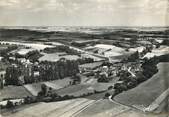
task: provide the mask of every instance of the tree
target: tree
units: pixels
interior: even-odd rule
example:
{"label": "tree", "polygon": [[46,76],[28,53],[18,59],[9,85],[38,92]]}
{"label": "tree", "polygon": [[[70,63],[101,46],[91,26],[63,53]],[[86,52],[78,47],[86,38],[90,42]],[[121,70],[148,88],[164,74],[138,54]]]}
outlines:
{"label": "tree", "polygon": [[109,86],[108,89],[109,90],[113,89],[113,86]]}
{"label": "tree", "polygon": [[101,82],[109,82],[109,80],[106,76],[106,74],[100,74],[98,80],[96,81]]}
{"label": "tree", "polygon": [[12,108],[14,105],[12,101],[8,100],[6,106],[6,108]]}
{"label": "tree", "polygon": [[123,80],[127,80],[125,79],[131,75],[128,71],[124,70],[121,70],[118,74],[118,75],[120,78],[120,80],[125,81]]}
{"label": "tree", "polygon": [[3,80],[4,76],[5,75],[1,74],[0,79],[0,89],[3,89],[4,85]]}
{"label": "tree", "polygon": [[64,59],[66,58],[61,58],[59,61],[55,62],[51,62],[45,61],[47,62],[42,62],[41,61],[39,70],[40,78],[44,81],[53,80],[57,79],[61,79],[66,77],[75,75],[80,72],[79,71],[78,62],[76,61],[72,61]]}
{"label": "tree", "polygon": [[136,52],[129,56],[128,59],[129,62],[134,62],[138,60],[139,58],[139,52],[137,50]]}
{"label": "tree", "polygon": [[38,92],[38,98],[40,98],[40,99],[45,96],[47,95],[47,86],[45,84],[41,84],[41,90],[42,91]]}
{"label": "tree", "polygon": [[164,41],[160,44],[163,45],[167,45],[168,47],[169,43],[169,40],[167,39],[163,40]]}
{"label": "tree", "polygon": [[124,83],[116,83],[114,87],[115,91],[115,93],[118,93],[116,94],[123,92],[121,91],[126,91],[127,89],[127,85]]}
{"label": "tree", "polygon": [[44,96],[45,95],[47,94],[47,86],[45,84],[41,84],[41,90]]}
{"label": "tree", "polygon": [[81,82],[81,78],[79,74],[77,74],[72,77],[73,81],[73,85],[78,84]]}
{"label": "tree", "polygon": [[108,98],[110,95],[110,93],[105,93],[105,97]]}
{"label": "tree", "polygon": [[6,69],[5,79],[6,85],[19,85],[19,79],[18,79],[21,74],[21,72],[19,68],[14,66],[11,67],[11,66]]}
{"label": "tree", "polygon": [[143,74],[142,72],[138,72],[137,71],[136,76],[138,83],[140,83],[146,80],[146,78]]}
{"label": "tree", "polygon": [[157,66],[155,65],[157,65],[159,61],[157,57],[154,57],[150,59],[145,59],[143,65],[142,63],[143,74],[147,79],[151,77],[156,73],[158,72]]}

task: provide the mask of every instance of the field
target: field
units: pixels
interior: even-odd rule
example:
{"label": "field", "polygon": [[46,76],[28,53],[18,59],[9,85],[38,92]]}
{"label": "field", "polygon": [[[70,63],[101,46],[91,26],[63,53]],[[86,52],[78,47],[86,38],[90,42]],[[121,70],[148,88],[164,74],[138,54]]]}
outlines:
{"label": "field", "polygon": [[148,57],[146,58],[151,58],[155,56],[160,56],[165,54],[169,54],[169,47],[167,46],[160,46],[160,48],[153,49],[151,53],[147,53],[143,58]]}
{"label": "field", "polygon": [[60,58],[64,58],[68,60],[77,60],[79,57],[75,55],[66,55],[66,53],[64,52],[60,53],[55,53],[49,54],[43,53],[44,57],[43,55],[40,59],[39,57],[39,61],[50,61],[55,62],[59,60]]}
{"label": "field", "polygon": [[[145,82],[141,84],[137,87],[128,91],[122,93],[118,95],[114,98],[115,100],[126,105],[128,105],[143,109],[146,107],[150,107],[149,110],[158,108],[157,104],[158,105],[160,105],[169,94],[167,91],[169,87],[169,73],[168,71],[169,67],[169,63],[159,63],[158,66],[159,72],[152,77],[152,78]],[[168,103],[165,104],[168,105]],[[163,111],[162,108],[161,111]],[[163,96],[162,94],[163,92]]]}
{"label": "field", "polygon": [[131,110],[123,113],[120,113],[119,116],[114,116],[117,117],[168,117],[168,113],[156,114],[149,113],[145,113],[135,110]]}
{"label": "field", "polygon": [[141,51],[142,47],[134,48],[130,48],[129,51],[125,51],[127,50],[124,48],[118,47],[113,45],[103,44],[97,44],[94,46],[90,46],[83,49],[85,49],[91,52],[95,52],[99,54],[100,55],[107,57],[108,57],[112,60],[111,61],[117,62],[124,58],[125,58],[133,53],[138,50]]}
{"label": "field", "polygon": [[118,47],[113,45],[101,44],[97,44],[94,46],[90,46],[83,49],[90,50],[91,51],[92,50],[96,51],[97,49],[99,53],[100,53],[104,52],[105,54],[105,56],[109,57],[116,56],[120,56],[120,55],[132,53],[138,51],[138,52],[142,52],[145,47],[141,46],[133,48],[129,48],[129,49],[128,53],[125,49],[125,48]]}
{"label": "field", "polygon": [[0,100],[1,102],[3,98],[20,98],[28,96],[33,96],[22,86],[16,86],[18,87],[14,86],[7,86],[9,87],[4,87],[4,89],[2,90],[0,90]]}
{"label": "field", "polygon": [[15,45],[22,45],[28,47],[30,47],[37,50],[42,50],[48,47],[55,47],[51,45],[46,45],[42,43],[33,43],[19,42],[5,41],[0,41],[0,43],[12,45],[14,44]]}
{"label": "field", "polygon": [[100,83],[92,84],[89,82],[84,81],[83,83],[78,85],[68,86],[71,79],[69,78],[64,78],[66,79],[52,81],[44,82],[29,84],[22,86],[10,86],[6,87],[2,90],[0,91],[1,97],[0,95],[0,100],[2,100],[4,98],[20,98],[33,95],[36,96],[37,96],[38,92],[41,91],[41,84],[46,84],[47,86],[52,88],[54,92],[55,92],[60,95],[69,95],[80,96],[84,94],[92,93],[95,91],[93,90],[99,91],[103,91],[107,89],[108,87],[112,85],[112,83]]}
{"label": "field", "polygon": [[97,44],[93,47],[97,48],[108,49],[115,49],[115,51],[124,51],[124,49],[119,47],[114,46],[114,45],[101,44]]}
{"label": "field", "polygon": [[85,83],[87,84],[81,84],[70,86],[59,90],[53,91],[60,95],[64,96],[65,95],[82,96],[83,94],[94,93],[95,89],[97,91],[104,91],[108,89],[108,87],[112,85],[112,83],[101,83],[91,84]]}
{"label": "field", "polygon": [[[89,87],[89,85],[81,85],[80,83],[79,85],[73,85],[73,86],[71,86],[59,90],[53,91],[56,92],[57,94],[64,96],[64,95],[74,95],[75,96],[78,93],[79,95],[82,93],[79,91],[86,89]],[[85,93],[84,91],[83,93]],[[88,90],[87,91],[88,91]],[[79,93],[78,92],[79,92]],[[87,92],[86,92],[87,93]],[[80,94],[79,93],[80,93]]]}
{"label": "field", "polygon": [[8,47],[7,45],[0,45],[0,51],[6,50]]}
{"label": "field", "polygon": [[[95,100],[91,100],[83,98],[78,98],[80,99],[76,99],[70,100],[57,102],[47,103],[39,103],[30,107],[24,109],[15,113],[11,113],[10,115],[8,112],[8,117],[34,117],[32,116],[41,117],[69,117],[73,115],[77,112],[91,104],[95,102]],[[7,115],[5,112],[3,115]]]}
{"label": "field", "polygon": [[25,55],[31,51],[36,50],[31,48],[29,49],[21,49],[16,52],[21,55]]}
{"label": "field", "polygon": [[46,84],[47,86],[52,88],[56,90],[64,87],[69,85],[69,82],[72,80],[68,78],[64,78],[66,79],[58,80],[57,80],[46,82],[37,83],[24,85],[24,86],[32,95],[37,96],[38,92],[41,91],[41,84]]}
{"label": "field", "polygon": [[93,117],[167,117],[167,115],[165,114],[156,115],[143,113],[141,112],[122,105],[118,104],[114,102],[110,102],[109,100],[105,99],[95,100],[91,100],[83,98],[79,98],[79,99],[68,100],[64,101],[48,103],[39,103],[31,105],[27,105],[16,109],[13,109],[13,111],[4,112],[3,111],[2,116],[7,117],[90,117],[88,116]]}
{"label": "field", "polygon": [[98,44],[94,46],[95,48],[96,50],[97,48],[98,54],[99,52],[101,54],[103,51],[106,57],[117,56],[122,55],[125,51],[125,49],[118,47],[117,47],[113,45],[99,44]]}
{"label": "field", "polygon": [[38,83],[34,84],[30,84],[24,85],[25,89],[29,91],[33,96],[37,96],[38,92],[41,91],[41,83]]}
{"label": "field", "polygon": [[98,57],[97,57],[93,55],[89,54],[81,54],[82,57],[87,58],[91,58],[95,61],[98,62],[96,61],[101,61],[105,59]]}
{"label": "field", "polygon": [[129,48],[129,51],[133,52],[132,51],[134,52],[139,51],[137,52],[141,52],[146,48],[144,46],[140,46],[140,47],[133,48]]}
{"label": "field", "polygon": [[121,113],[129,110],[130,108],[120,105],[114,103],[109,101],[110,100],[104,99],[101,100],[96,102],[92,105],[89,107],[85,109],[80,113],[76,116],[79,117],[90,117],[88,116],[93,117],[113,117]]}
{"label": "field", "polygon": [[60,58],[59,54],[60,55],[67,54],[65,53],[55,53],[49,54],[43,53],[42,52],[43,56],[39,58],[39,61],[46,61],[44,60],[49,61],[58,61]]}

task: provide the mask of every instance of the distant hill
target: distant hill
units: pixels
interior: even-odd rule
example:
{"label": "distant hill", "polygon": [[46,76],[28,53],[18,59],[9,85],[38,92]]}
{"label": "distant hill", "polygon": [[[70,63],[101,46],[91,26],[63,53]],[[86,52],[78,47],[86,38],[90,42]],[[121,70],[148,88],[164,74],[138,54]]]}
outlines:
{"label": "distant hill", "polygon": [[82,39],[101,39],[114,40],[118,40],[126,38],[129,38],[137,40],[139,38],[160,38],[164,39],[169,38],[169,30],[161,30],[151,31],[147,31],[132,29],[125,29],[111,30],[107,31],[107,30],[100,29],[102,33],[90,33],[77,31],[72,32],[64,31],[44,31],[40,30],[22,29],[14,29],[10,28],[10,29],[5,28],[1,28],[0,31],[0,40],[9,40],[13,39],[20,40],[26,40],[33,41],[42,38],[46,38],[50,40],[61,39],[77,40]]}

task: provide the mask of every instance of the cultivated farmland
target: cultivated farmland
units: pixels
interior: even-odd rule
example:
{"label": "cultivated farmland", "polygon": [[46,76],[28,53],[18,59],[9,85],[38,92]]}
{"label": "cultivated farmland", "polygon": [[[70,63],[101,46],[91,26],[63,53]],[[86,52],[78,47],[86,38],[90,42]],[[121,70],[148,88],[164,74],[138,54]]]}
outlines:
{"label": "cultivated farmland", "polygon": [[[169,63],[159,63],[158,66],[159,72],[152,77],[152,78],[145,82],[141,84],[137,87],[128,91],[122,93],[118,95],[114,98],[115,100],[126,105],[128,105],[143,109],[146,107],[147,107],[153,103],[161,94],[169,88],[169,73],[168,71],[169,67]],[[167,98],[167,94],[168,96],[169,94],[167,91],[166,94],[163,96]],[[160,102],[156,102],[158,104],[160,105]],[[167,105],[169,104],[167,103],[166,103]],[[163,111],[162,109],[161,111]]]}
{"label": "cultivated farmland", "polygon": [[6,87],[2,90],[0,90],[0,101],[5,98],[20,98],[28,96],[32,96],[30,92],[29,94],[29,90],[28,92],[23,86],[14,87],[16,86],[9,86],[7,87]]}

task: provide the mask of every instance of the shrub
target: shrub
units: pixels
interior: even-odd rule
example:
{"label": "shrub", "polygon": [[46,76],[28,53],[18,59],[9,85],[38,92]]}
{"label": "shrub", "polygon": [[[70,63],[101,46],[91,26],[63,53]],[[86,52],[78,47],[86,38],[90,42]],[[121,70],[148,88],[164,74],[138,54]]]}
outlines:
{"label": "shrub", "polygon": [[108,98],[110,95],[110,93],[105,93],[105,97]]}
{"label": "shrub", "polygon": [[12,101],[8,100],[6,106],[6,108],[10,108],[14,107],[14,105]]}
{"label": "shrub", "polygon": [[109,90],[113,89],[113,86],[109,86],[108,89]]}

